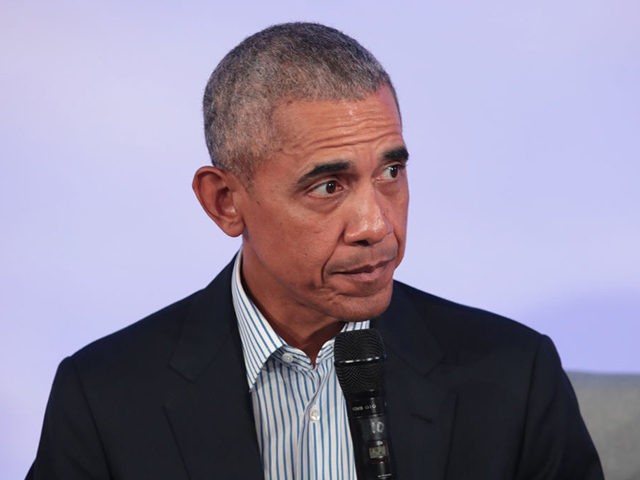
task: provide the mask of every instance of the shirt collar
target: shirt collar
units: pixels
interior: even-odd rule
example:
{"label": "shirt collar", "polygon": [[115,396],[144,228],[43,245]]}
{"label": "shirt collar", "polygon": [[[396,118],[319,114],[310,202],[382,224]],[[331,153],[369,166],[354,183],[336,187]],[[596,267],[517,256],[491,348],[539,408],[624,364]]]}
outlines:
{"label": "shirt collar", "polygon": [[[234,262],[231,285],[233,305],[237,319],[243,350],[243,355],[249,388],[252,389],[264,365],[274,353],[284,350],[301,352],[288,345],[275,331],[247,294],[242,284],[241,273],[241,260],[242,252],[240,249]],[[330,339],[322,348],[318,356],[318,362],[333,356],[333,347],[334,339]],[[369,328],[369,319],[361,322],[346,322],[342,332]]]}

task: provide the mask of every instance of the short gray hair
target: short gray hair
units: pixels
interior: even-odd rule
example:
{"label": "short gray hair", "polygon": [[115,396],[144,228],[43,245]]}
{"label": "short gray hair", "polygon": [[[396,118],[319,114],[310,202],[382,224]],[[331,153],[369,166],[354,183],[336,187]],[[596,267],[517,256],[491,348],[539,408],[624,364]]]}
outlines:
{"label": "short gray hair", "polygon": [[277,128],[273,125],[272,116],[276,108],[285,101],[306,100],[361,100],[386,84],[395,93],[389,76],[372,54],[352,38],[333,28],[313,23],[287,23],[269,27],[247,38],[227,54],[212,73],[205,89],[203,104],[205,136],[212,164],[235,173],[243,180],[250,183],[258,161],[268,157],[278,146]]}

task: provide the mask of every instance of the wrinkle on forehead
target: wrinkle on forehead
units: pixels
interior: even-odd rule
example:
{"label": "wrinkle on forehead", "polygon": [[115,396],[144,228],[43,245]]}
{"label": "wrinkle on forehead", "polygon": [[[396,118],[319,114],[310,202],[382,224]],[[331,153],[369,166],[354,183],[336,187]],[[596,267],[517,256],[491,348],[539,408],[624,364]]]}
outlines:
{"label": "wrinkle on forehead", "polygon": [[300,101],[284,104],[274,111],[274,125],[278,132],[279,142],[277,150],[285,152],[302,148],[337,148],[364,142],[375,142],[392,135],[397,135],[401,141],[401,122],[394,98],[387,86],[379,91],[361,100],[313,101]]}

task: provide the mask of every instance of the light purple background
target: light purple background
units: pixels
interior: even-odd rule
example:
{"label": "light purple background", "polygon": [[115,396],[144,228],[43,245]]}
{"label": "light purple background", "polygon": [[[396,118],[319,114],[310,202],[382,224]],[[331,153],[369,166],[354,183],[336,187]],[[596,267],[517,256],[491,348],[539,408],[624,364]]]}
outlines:
{"label": "light purple background", "polygon": [[321,21],[346,31],[372,50],[390,72],[399,94],[410,153],[411,204],[408,252],[396,277],[430,292],[507,315],[553,336],[568,369],[640,372],[638,346],[640,307],[640,4],[634,0],[503,2],[391,2],[373,6],[372,1],[194,2],[4,2],[0,8],[0,153],[1,263],[0,292],[2,325],[0,431],[0,478],[22,478],[35,452],[44,408],[56,365],[67,354],[205,285],[236,251],[239,241],[225,238],[201,211],[189,186],[194,170],[208,161],[201,128],[200,99],[208,74],[225,53],[247,35],[272,23],[297,19]]}

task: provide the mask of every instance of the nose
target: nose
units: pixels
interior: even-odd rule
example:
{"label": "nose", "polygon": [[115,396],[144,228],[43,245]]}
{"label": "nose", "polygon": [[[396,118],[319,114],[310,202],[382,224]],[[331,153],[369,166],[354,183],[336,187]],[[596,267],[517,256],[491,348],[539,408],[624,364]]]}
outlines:
{"label": "nose", "polygon": [[380,193],[372,186],[360,195],[354,196],[350,205],[349,220],[347,223],[344,236],[346,243],[362,245],[366,246],[375,244],[383,240],[393,229],[391,222],[389,221],[385,212],[384,203],[384,199]]}

